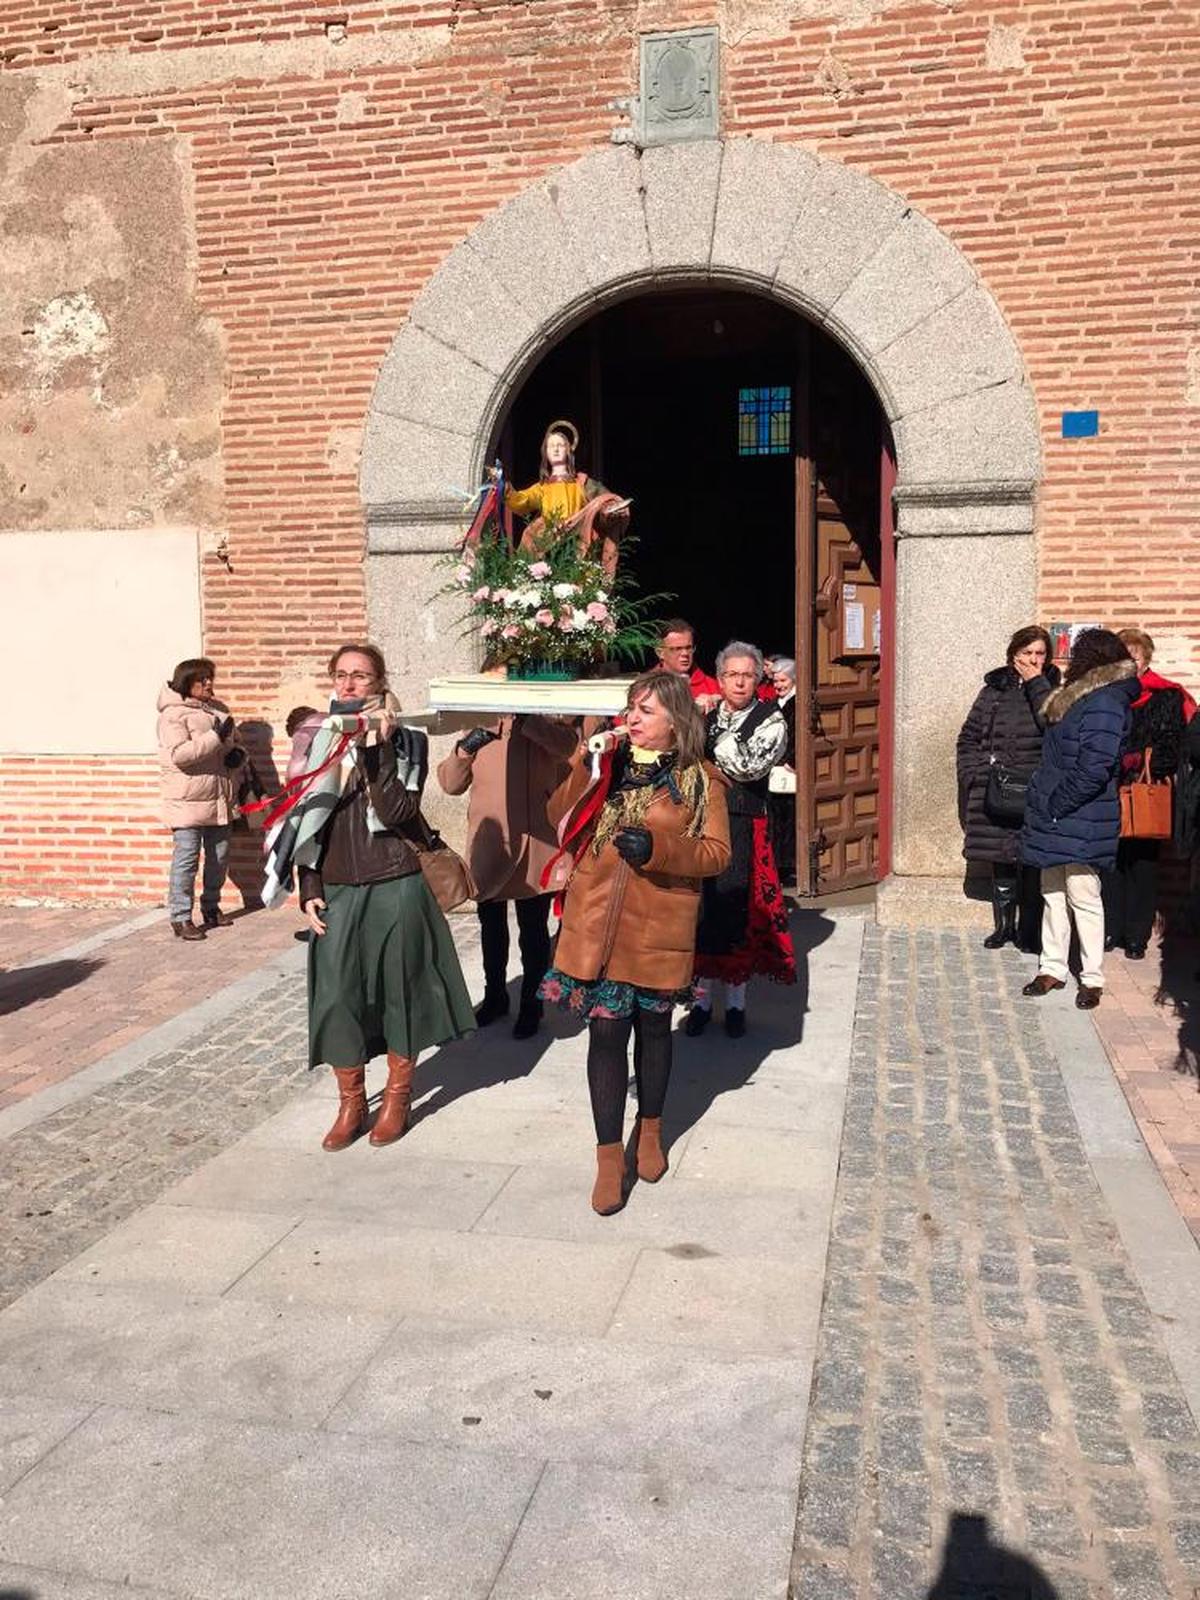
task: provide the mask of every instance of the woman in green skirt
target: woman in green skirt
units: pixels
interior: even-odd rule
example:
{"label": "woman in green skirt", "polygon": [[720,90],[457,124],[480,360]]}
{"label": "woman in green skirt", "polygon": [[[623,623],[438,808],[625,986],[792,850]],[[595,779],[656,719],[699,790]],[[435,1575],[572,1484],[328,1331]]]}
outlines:
{"label": "woman in green skirt", "polygon": [[[426,769],[426,741],[397,727],[382,654],[373,644],[342,645],[329,661],[336,709],[363,711],[375,724],[311,785],[297,808],[293,858],[298,869],[300,903],[313,935],[308,948],[309,1064],[329,1063],[339,1086],[339,1112],[322,1145],[327,1151],[343,1150],[359,1136],[366,1121],[365,1063],[386,1049],[389,1075],[368,1141],[381,1146],[400,1138],[406,1129],[415,1061],[423,1049],[463,1036],[474,1028],[474,1015],[446,919],[426,884],[413,841],[425,830],[419,807]],[[319,733],[309,754],[309,772],[317,772],[334,738]]]}

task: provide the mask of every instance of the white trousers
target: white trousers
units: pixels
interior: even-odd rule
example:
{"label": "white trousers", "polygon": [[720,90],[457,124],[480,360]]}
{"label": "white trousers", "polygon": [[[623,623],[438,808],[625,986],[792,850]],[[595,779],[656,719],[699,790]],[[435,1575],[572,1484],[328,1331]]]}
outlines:
{"label": "white trousers", "polygon": [[1041,869],[1041,887],[1044,903],[1041,938],[1042,951],[1038,971],[1064,982],[1069,976],[1068,961],[1072,920],[1078,936],[1081,960],[1080,982],[1089,987],[1102,989],[1104,982],[1102,969],[1104,936],[1104,915],[1099,872],[1087,865],[1067,865]]}

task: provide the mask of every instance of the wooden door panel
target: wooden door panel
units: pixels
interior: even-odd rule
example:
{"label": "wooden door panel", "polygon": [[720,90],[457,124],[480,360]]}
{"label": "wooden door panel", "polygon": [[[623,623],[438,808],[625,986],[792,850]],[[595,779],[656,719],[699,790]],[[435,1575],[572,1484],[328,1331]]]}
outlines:
{"label": "wooden door panel", "polygon": [[815,858],[820,889],[827,891],[858,886],[875,881],[878,869],[879,773],[879,662],[877,657],[845,657],[841,653],[843,584],[874,584],[878,579],[833,499],[823,492],[816,503],[816,527],[813,728]]}

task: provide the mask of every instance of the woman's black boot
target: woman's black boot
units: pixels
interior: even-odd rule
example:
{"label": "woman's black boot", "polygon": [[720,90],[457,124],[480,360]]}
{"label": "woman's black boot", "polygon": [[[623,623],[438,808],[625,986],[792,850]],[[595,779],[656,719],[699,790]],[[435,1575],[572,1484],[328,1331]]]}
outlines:
{"label": "woman's black boot", "polygon": [[992,904],[994,920],[994,930],[983,942],[985,949],[998,949],[1010,942],[1016,942],[1016,929],[1018,902],[1016,881],[1009,878],[994,877],[992,885]]}

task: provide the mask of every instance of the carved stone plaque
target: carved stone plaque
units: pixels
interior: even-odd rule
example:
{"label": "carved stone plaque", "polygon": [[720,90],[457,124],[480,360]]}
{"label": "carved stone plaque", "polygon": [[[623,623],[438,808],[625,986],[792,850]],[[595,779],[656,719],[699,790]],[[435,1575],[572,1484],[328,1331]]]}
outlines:
{"label": "carved stone plaque", "polygon": [[639,144],[647,145],[684,140],[716,138],[719,132],[719,33],[717,28],[701,28],[643,35],[640,40],[640,67]]}

